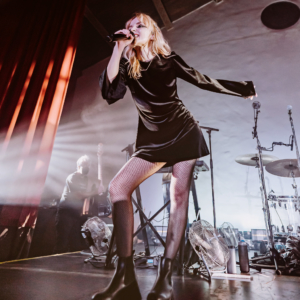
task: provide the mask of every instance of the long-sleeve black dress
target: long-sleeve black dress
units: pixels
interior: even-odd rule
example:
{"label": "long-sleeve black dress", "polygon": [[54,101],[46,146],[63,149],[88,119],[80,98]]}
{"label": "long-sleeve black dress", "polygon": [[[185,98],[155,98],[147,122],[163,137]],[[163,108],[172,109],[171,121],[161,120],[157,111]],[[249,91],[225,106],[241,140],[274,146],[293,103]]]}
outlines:
{"label": "long-sleeve black dress", "polygon": [[169,56],[163,57],[162,55],[156,56],[149,62],[140,62],[142,69],[142,77],[137,80],[129,77],[128,72],[129,65],[127,59],[122,58],[120,62],[119,72],[116,78],[110,83],[107,77],[105,69],[100,78],[100,86],[103,98],[110,104],[115,102],[124,97],[128,85],[139,114],[138,128],[136,142],[136,150],[133,155],[151,162],[166,162],[166,166],[171,166],[178,162],[197,158],[210,154],[202,133],[196,121],[178,97],[177,90],[176,78],[180,78],[202,89],[235,96],[245,97],[255,95],[255,91],[252,81],[238,82],[223,80],[216,80],[200,73],[186,64],[181,57],[173,51]]}

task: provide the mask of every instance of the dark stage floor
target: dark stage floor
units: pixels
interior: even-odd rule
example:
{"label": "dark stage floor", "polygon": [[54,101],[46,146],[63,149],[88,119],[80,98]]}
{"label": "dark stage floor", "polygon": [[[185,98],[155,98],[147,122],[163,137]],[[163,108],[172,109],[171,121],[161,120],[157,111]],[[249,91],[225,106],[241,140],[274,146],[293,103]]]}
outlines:
{"label": "dark stage floor", "polygon": [[[88,300],[93,293],[107,285],[114,271],[112,270],[96,269],[92,265],[82,263],[86,257],[78,253],[67,254],[0,264],[0,300]],[[216,300],[233,299],[252,299],[256,300],[263,299],[300,299],[300,277],[276,276],[272,270],[263,270],[261,274],[252,269],[253,281],[249,282],[213,279],[210,284],[199,276],[187,275],[183,277],[174,274],[173,278],[175,297],[176,300],[186,299],[201,300],[211,299]],[[146,299],[147,295],[151,288],[156,276],[156,269],[151,268],[137,270],[139,285],[144,299]]]}

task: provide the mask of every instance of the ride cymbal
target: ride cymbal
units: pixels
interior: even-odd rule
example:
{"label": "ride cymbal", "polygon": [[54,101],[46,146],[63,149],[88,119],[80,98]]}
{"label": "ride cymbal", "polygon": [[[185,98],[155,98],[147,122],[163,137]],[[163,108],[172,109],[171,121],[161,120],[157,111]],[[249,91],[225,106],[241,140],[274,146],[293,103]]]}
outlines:
{"label": "ride cymbal", "polygon": [[[250,166],[256,166],[257,164],[256,162],[259,160],[258,153],[254,153],[256,154],[247,154],[236,157],[235,161],[240,164]],[[280,159],[272,155],[262,154],[262,159],[264,167],[265,166],[272,162],[279,160]]]}
{"label": "ride cymbal", "polygon": [[283,160],[278,160],[271,163],[266,166],[266,171],[274,175],[282,177],[293,177],[292,175],[292,171],[294,173],[294,177],[300,177],[300,171],[298,167],[297,160],[298,159],[281,159]]}

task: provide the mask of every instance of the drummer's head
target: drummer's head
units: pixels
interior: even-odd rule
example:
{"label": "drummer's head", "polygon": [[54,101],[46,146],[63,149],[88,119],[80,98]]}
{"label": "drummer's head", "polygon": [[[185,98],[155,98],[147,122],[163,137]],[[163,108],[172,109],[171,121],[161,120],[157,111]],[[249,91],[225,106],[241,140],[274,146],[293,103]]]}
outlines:
{"label": "drummer's head", "polygon": [[77,172],[82,173],[80,174],[87,175],[89,173],[90,165],[90,158],[86,155],[82,156],[77,160]]}

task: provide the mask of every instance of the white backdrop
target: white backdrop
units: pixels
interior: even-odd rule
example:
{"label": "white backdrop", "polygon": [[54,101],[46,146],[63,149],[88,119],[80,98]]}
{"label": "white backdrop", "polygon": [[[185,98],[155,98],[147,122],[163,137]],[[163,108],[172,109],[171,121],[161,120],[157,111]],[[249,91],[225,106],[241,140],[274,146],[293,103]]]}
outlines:
{"label": "white backdrop", "polygon": [[[225,0],[220,4],[211,3],[174,23],[174,30],[163,31],[173,50],[183,57],[186,62],[200,72],[218,79],[239,80],[253,80],[259,97],[255,99],[261,102],[261,111],[258,122],[258,132],[262,145],[268,147],[275,141],[288,142],[291,130],[286,108],[288,104],[293,105],[293,116],[296,130],[300,144],[300,95],[299,86],[300,70],[299,66],[300,54],[299,23],[288,29],[279,31],[268,29],[261,23],[260,16],[263,9],[273,1],[265,0],[253,1],[239,0]],[[257,169],[237,164],[234,159],[241,154],[256,153],[256,141],[252,139],[253,113],[251,101],[241,98],[212,93],[197,88],[178,79],[179,96],[201,125],[221,129],[212,133],[212,145],[214,164],[215,190],[217,225],[220,226],[224,221],[228,221],[241,230],[264,227]],[[61,190],[66,176],[73,171],[76,159],[84,153],[95,153],[98,141],[104,143],[103,169],[105,186],[125,162],[125,155],[120,151],[135,140],[138,116],[129,91],[124,99],[110,106],[102,99],[98,85],[98,77],[109,61],[105,60],[85,70],[76,87],[71,123],[59,127],[47,181],[51,188]],[[156,174],[141,185],[146,214],[153,213],[162,203],[161,175]],[[202,218],[213,223],[212,215],[210,173],[200,173],[196,184]],[[292,180],[265,173],[268,193],[272,188],[278,195],[293,195]],[[268,153],[281,159],[296,158],[295,151],[291,152],[288,148],[277,146],[274,152]],[[190,220],[194,220],[194,210],[191,204],[189,214]],[[280,225],[278,217],[273,213],[273,223]],[[279,213],[286,223],[285,213],[282,209]],[[204,161],[209,165],[209,157],[204,157]],[[300,1],[292,1],[300,6]]]}

